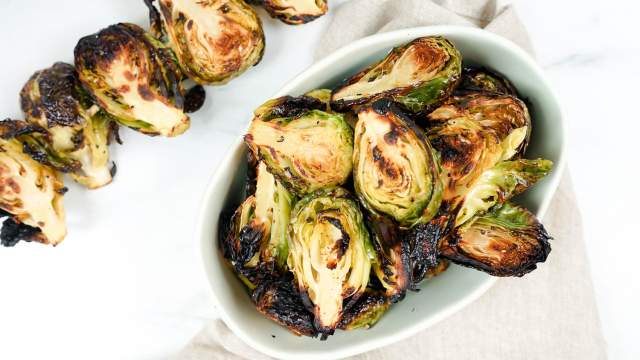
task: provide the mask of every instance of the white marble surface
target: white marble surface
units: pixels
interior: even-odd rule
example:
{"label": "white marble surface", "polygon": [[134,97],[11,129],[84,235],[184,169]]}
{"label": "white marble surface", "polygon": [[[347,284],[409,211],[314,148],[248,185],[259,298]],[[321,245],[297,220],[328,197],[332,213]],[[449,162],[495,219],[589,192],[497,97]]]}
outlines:
{"label": "white marble surface", "polygon": [[[312,62],[312,48],[330,19],[330,15],[302,27],[289,27],[270,19],[262,12],[267,38],[267,49],[262,63],[225,87],[209,88],[206,109],[194,116],[191,130],[177,139],[149,138],[127,130],[121,131],[126,145],[112,148],[119,172],[112,186],[89,192],[71,184],[66,200],[70,233],[65,242],[55,249],[28,243],[0,251],[0,359],[85,358],[103,359],[126,358],[137,359],[164,358],[177,350],[209,319],[216,317],[202,269],[193,229],[200,198],[209,177],[235,137],[239,136],[248,122],[250,111]],[[585,234],[604,332],[612,359],[640,359],[637,324],[640,319],[640,285],[637,261],[640,248],[636,214],[640,196],[637,185],[640,123],[635,107],[638,101],[636,81],[640,80],[639,4],[631,1],[515,1],[516,6],[529,29],[540,61],[560,93],[570,125],[570,167],[585,222]],[[20,117],[16,93],[31,73],[58,60],[71,61],[76,39],[120,20],[146,25],[146,11],[140,0],[85,1],[3,0],[0,4],[0,37],[2,41],[0,101],[2,117]],[[345,1],[331,0],[333,8]]]}

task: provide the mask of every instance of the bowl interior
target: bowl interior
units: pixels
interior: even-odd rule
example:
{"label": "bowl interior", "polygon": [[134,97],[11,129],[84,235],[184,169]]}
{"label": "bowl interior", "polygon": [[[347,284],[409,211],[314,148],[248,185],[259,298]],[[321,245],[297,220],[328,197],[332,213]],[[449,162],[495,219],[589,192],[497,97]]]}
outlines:
{"label": "bowl interior", "polygon": [[[417,293],[409,292],[404,300],[393,306],[377,325],[370,329],[345,332],[339,331],[326,341],[295,336],[264,317],[255,310],[242,284],[225,264],[217,248],[218,219],[221,211],[234,207],[243,199],[243,189],[246,170],[246,150],[240,139],[219,167],[205,195],[199,226],[205,268],[216,300],[217,309],[225,323],[244,341],[253,347],[271,356],[283,358],[327,359],[353,355],[400,340],[443,319],[477,298],[493,284],[495,279],[481,272],[452,265],[444,274],[423,283]],[[542,217],[556,188],[563,165],[564,128],[559,107],[553,93],[537,65],[517,46],[502,38],[478,29],[443,26],[410,29],[376,35],[349,45],[317,63],[291,81],[277,95],[298,95],[313,89],[332,86],[374,61],[382,58],[391,48],[420,36],[442,35],[452,40],[463,56],[464,62],[483,65],[497,70],[507,76],[528,101],[533,120],[533,130],[527,158],[543,157],[554,161],[556,171],[516,200]]]}

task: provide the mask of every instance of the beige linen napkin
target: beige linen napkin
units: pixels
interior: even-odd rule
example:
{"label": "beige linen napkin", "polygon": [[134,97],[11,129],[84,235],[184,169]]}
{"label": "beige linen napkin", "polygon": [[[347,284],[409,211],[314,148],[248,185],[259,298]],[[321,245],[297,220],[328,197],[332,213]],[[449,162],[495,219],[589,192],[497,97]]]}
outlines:
{"label": "beige linen napkin", "polygon": [[[398,343],[354,357],[354,359],[511,359],[606,359],[605,344],[600,328],[589,269],[586,260],[581,221],[569,177],[566,173],[543,222],[555,239],[552,243],[553,250],[545,264],[523,278],[502,279],[477,301],[445,320],[426,330]],[[491,0],[353,0],[337,8],[333,20],[321,42],[316,56],[321,57],[348,43],[370,34],[415,26],[450,24],[480,27],[506,37],[531,52],[531,46],[525,29],[510,6],[497,9],[496,2]],[[269,359],[238,340],[221,321],[217,320],[206,326],[175,358],[181,359]]]}

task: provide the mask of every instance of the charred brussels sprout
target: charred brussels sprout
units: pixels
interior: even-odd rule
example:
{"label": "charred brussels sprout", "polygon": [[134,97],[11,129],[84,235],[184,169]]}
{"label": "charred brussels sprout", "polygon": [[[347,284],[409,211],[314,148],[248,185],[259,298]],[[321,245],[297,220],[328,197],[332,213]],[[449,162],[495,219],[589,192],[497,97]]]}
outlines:
{"label": "charred brussels sprout", "polygon": [[314,327],[314,321],[313,314],[306,309],[291,276],[288,273],[280,277],[271,279],[267,279],[259,284],[257,288],[253,291],[252,298],[259,312],[287,329],[298,336],[302,335],[314,337],[317,336],[317,331]]}
{"label": "charred brussels sprout", "polygon": [[487,92],[507,95],[518,96],[516,89],[506,77],[492,70],[476,67],[465,67],[463,69],[460,83],[455,92],[456,95],[463,95],[472,92]]}
{"label": "charred brussels sprout", "polygon": [[377,323],[391,305],[389,299],[384,295],[368,289],[353,305],[346,309],[340,322],[339,328],[345,330],[352,330],[362,328],[368,329]]}
{"label": "charred brussels sprout", "polygon": [[36,72],[25,85],[20,93],[21,105],[28,123],[39,126],[47,131],[43,134],[34,133],[29,139],[22,139],[28,151],[35,159],[51,166],[62,172],[68,172],[74,180],[92,189],[111,183],[113,167],[109,163],[109,154],[108,145],[111,132],[116,130],[116,125],[106,113],[94,104],[80,84],[73,66],[65,63],[56,63],[52,67]]}
{"label": "charred brussels sprout", "polygon": [[277,18],[288,24],[295,25],[307,23],[325,14],[328,9],[327,0],[261,0],[262,4],[267,12],[274,18]]}
{"label": "charred brussels sprout", "polygon": [[534,160],[520,159],[521,160],[505,161],[500,163],[494,167],[483,172],[480,176],[470,187],[465,195],[455,220],[455,227],[463,224],[477,214],[481,214],[495,205],[502,203],[519,194],[537,182],[549,173],[552,167],[552,161],[541,159]]}
{"label": "charred brussels sprout", "polygon": [[189,126],[189,118],[183,110],[184,104],[184,89],[182,85],[183,75],[171,50],[137,25],[121,23],[104,29],[95,34],[80,39],[75,49],[75,66],[82,83],[99,105],[115,118],[120,124],[150,135],[176,136],[183,133]]}
{"label": "charred brussels sprout", "polygon": [[10,217],[4,221],[0,237],[4,246],[14,246],[19,240],[32,241],[55,245],[61,242],[67,234],[63,201],[64,187],[59,173],[49,167],[37,162],[23,152],[23,145],[13,136],[17,135],[9,128],[0,125],[0,217]]}
{"label": "charred brussels sprout", "polygon": [[385,290],[385,295],[394,302],[399,300],[404,297],[406,290],[411,287],[412,277],[412,273],[410,259],[411,251],[409,242],[405,241],[403,235],[395,223],[389,218],[385,216],[380,216],[372,215],[367,218],[367,222],[371,235],[373,245],[377,255],[377,260],[373,265],[373,269],[375,274]]}
{"label": "charred brussels sprout", "polygon": [[495,276],[522,276],[536,268],[536,263],[544,262],[551,250],[549,242],[549,236],[542,225],[531,212],[521,207],[508,203],[494,208],[485,215],[475,217],[454,231],[447,241],[444,241],[441,247],[441,255],[458,264],[478,269]]}
{"label": "charred brussels sprout", "polygon": [[314,313],[316,328],[325,335],[331,334],[339,324],[343,314],[343,304],[357,300],[366,289],[369,279],[371,263],[375,261],[375,253],[371,245],[358,204],[347,191],[341,188],[333,188],[318,191],[305,197],[297,203],[291,215],[289,244],[290,248],[288,264],[295,277],[298,286],[310,310]]}
{"label": "charred brussels sprout", "polygon": [[501,161],[510,159],[524,153],[531,127],[530,117],[525,104],[516,98],[506,95],[495,95],[475,93],[460,97],[453,97],[445,104],[428,115],[429,124],[428,135],[431,143],[440,155],[444,188],[443,200],[455,206],[471,185],[483,172]]}
{"label": "charred brussels sprout", "polygon": [[334,90],[332,96],[332,107],[341,110],[357,105],[361,105],[385,97],[389,97],[401,104],[408,110],[414,113],[425,112],[436,106],[451,94],[460,77],[461,69],[461,56],[457,49],[447,40],[441,37],[423,37],[415,40],[405,45],[393,49],[389,55],[381,61],[372,65],[345,81],[345,83]]}
{"label": "charred brussels sprout", "polygon": [[355,132],[353,163],[354,186],[363,205],[372,212],[387,214],[399,222],[401,226],[408,227],[427,222],[436,214],[440,205],[442,194],[442,186],[439,176],[439,168],[430,145],[421,130],[407,117],[398,110],[389,100],[383,99],[359,111]]}
{"label": "charred brussels sprout", "polygon": [[255,195],[251,195],[241,204],[233,215],[226,230],[222,235],[221,244],[224,256],[229,259],[247,286],[252,289],[263,275],[283,270],[286,264],[288,252],[287,229],[289,222],[291,209],[294,199],[292,195],[267,171],[264,163],[260,163],[258,170]]}
{"label": "charred brussels sprout", "polygon": [[199,84],[221,84],[229,81],[260,61],[264,51],[265,41],[261,22],[254,10],[242,0],[210,0],[206,1],[190,0],[158,0],[160,12],[153,5],[154,0],[145,0],[150,10],[152,28],[156,36],[165,40],[174,51],[184,73]]}
{"label": "charred brussels sprout", "polygon": [[[316,99],[308,97],[295,98],[285,97],[270,101],[256,110],[254,119],[245,138],[246,143],[252,152],[265,162],[270,172],[297,195],[307,194],[319,189],[344,184],[352,171],[353,132],[341,114],[328,113],[318,110],[309,110],[325,106]],[[303,106],[297,102],[302,98]],[[311,105],[306,104],[311,100]]]}

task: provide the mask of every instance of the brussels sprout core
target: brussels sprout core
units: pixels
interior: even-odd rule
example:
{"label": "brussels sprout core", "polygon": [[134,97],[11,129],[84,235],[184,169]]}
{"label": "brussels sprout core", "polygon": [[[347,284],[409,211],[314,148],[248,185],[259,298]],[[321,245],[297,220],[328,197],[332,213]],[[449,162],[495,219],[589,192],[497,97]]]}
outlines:
{"label": "brussels sprout core", "polygon": [[345,84],[335,89],[332,96],[332,106],[338,109],[342,109],[363,104],[385,97],[390,97],[410,111],[416,113],[425,111],[436,106],[451,94],[460,77],[461,69],[461,57],[457,49],[447,40],[441,37],[424,37],[415,40],[403,46],[395,48],[385,59],[363,70],[354,76],[346,80]]}
{"label": "brussels sprout core", "polygon": [[306,294],[311,302],[317,326],[323,333],[332,333],[337,326],[342,316],[344,299],[357,299],[366,288],[369,278],[371,263],[375,256],[357,202],[352,199],[347,191],[341,188],[333,188],[308,195],[297,204],[292,212],[290,230],[290,252],[288,260],[289,267],[294,274],[301,292]]}
{"label": "brussels sprout core", "polygon": [[428,222],[435,214],[439,208],[442,194],[442,187],[438,173],[438,166],[429,143],[422,132],[405,116],[387,100],[380,100],[371,106],[359,110],[355,132],[355,143],[353,160],[354,166],[354,183],[356,191],[364,206],[373,212],[383,213],[392,217],[404,227],[410,227],[416,224]]}

